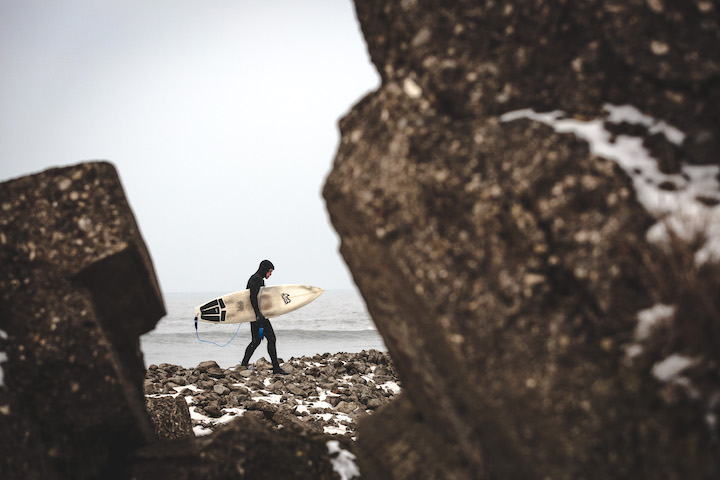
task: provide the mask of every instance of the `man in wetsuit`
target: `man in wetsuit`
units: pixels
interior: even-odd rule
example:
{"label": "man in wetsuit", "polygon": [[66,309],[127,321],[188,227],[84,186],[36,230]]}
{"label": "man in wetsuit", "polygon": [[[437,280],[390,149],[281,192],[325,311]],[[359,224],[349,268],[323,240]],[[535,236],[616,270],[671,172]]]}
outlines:
{"label": "man in wetsuit", "polygon": [[259,295],[261,287],[265,286],[265,279],[269,279],[274,270],[274,265],[268,260],[263,260],[258,269],[249,279],[246,288],[250,289],[250,301],[255,313],[255,321],[251,322],[251,342],[247,346],[244,359],[240,365],[247,366],[252,355],[261,342],[263,337],[267,338],[268,342],[268,350],[273,366],[273,373],[285,375],[287,374],[280,366],[278,361],[276,349],[276,339],[273,328],[269,320],[263,316],[259,308]]}

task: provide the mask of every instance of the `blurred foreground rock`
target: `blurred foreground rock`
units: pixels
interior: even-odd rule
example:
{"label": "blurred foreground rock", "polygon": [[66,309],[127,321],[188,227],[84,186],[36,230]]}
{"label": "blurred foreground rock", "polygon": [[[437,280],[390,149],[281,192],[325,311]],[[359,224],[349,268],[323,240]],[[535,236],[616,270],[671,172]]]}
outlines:
{"label": "blurred foreground rock", "polygon": [[336,479],[326,436],[288,427],[280,431],[270,425],[250,419],[203,438],[192,437],[188,408],[183,398],[148,398],[154,422],[149,418],[143,388],[146,371],[139,347],[139,336],[152,329],[165,312],[152,264],[114,167],[107,163],[91,163],[51,170],[0,184],[0,381],[0,478],[10,480],[164,478],[287,478]]}
{"label": "blurred foreground rock", "polygon": [[[406,398],[360,423],[359,460],[365,478],[490,478],[497,479],[718,478],[719,393],[720,273],[717,262],[706,260],[718,222],[720,50],[712,47],[720,36],[718,4],[704,1],[542,2],[409,1],[393,2],[357,1],[358,18],[383,85],[358,103],[341,122],[342,138],[324,193],[331,219],[342,240],[341,251],[394,360]],[[697,231],[678,227],[677,199],[706,221]],[[659,320],[652,336],[639,332],[638,319]],[[690,359],[683,368],[667,368],[673,359]],[[623,157],[608,154],[623,140]],[[552,120],[535,114],[558,111]],[[659,234],[662,241],[648,241],[648,233]],[[655,197],[669,200],[652,208]],[[557,119],[573,120],[558,127]]]}
{"label": "blurred foreground rock", "polygon": [[281,430],[271,428],[261,420],[249,416],[240,418],[220,428],[210,436],[199,438],[156,443],[140,450],[132,460],[133,478],[137,480],[153,480],[167,478],[182,480],[204,479],[217,480],[236,478],[243,479],[305,479],[330,480],[338,478],[328,458],[328,449],[322,436],[310,434],[305,430],[288,425]]}
{"label": "blurred foreground rock", "polygon": [[2,363],[4,385],[0,386],[0,431],[0,460],[4,478],[121,478],[127,471],[126,457],[131,451],[155,438],[141,389],[145,371],[138,336],[152,329],[165,312],[152,264],[114,168],[108,163],[90,163],[11,180],[0,185],[0,329],[7,360]]}

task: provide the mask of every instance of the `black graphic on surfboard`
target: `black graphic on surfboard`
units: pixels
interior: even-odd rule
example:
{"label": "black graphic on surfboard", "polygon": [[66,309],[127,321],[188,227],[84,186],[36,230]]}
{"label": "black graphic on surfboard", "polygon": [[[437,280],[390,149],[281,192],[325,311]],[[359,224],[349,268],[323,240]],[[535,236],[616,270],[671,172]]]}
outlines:
{"label": "black graphic on surfboard", "polygon": [[286,293],[282,293],[281,296],[283,300],[286,305],[290,303],[291,301],[290,295]]}
{"label": "black graphic on surfboard", "polygon": [[221,298],[211,301],[200,307],[201,315],[202,320],[217,322],[224,322],[226,317],[226,308],[225,304]]}

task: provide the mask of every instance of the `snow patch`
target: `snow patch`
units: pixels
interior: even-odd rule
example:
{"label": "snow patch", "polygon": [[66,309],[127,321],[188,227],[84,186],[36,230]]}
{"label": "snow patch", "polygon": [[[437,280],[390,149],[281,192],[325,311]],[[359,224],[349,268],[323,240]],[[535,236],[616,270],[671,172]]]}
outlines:
{"label": "snow patch", "polygon": [[193,431],[196,437],[209,435],[214,431],[210,429],[202,426],[200,425],[196,425],[198,426],[193,427]]}
{"label": "snow patch", "polygon": [[607,118],[607,122],[619,124],[625,122],[632,124],[638,124],[647,127],[650,134],[662,133],[669,141],[678,146],[682,144],[685,138],[685,134],[676,128],[669,125],[663,121],[658,121],[644,114],[634,107],[629,105],[621,106],[606,104],[604,107],[609,114]]}
{"label": "snow patch", "polygon": [[263,392],[258,392],[252,395],[252,399],[256,401],[264,401],[268,403],[275,404],[281,404],[282,395],[276,394],[263,394]]}
{"label": "snow patch", "polygon": [[401,392],[401,387],[395,382],[392,381],[379,385],[379,387],[386,391],[392,392],[393,394],[397,394]]}
{"label": "snow patch", "polygon": [[228,423],[238,417],[243,415],[246,411],[245,409],[234,407],[229,408],[224,408],[220,411],[224,413],[224,415],[216,419],[212,419],[212,423],[219,424],[224,424]]}
{"label": "snow patch", "polygon": [[659,380],[665,383],[676,380],[683,371],[696,363],[696,361],[688,357],[677,354],[674,354],[655,364],[652,369],[652,374]]}
{"label": "snow patch", "polygon": [[341,448],[339,441],[332,440],[327,442],[328,451],[331,456],[331,460],[334,470],[339,475],[341,480],[352,480],[353,478],[360,477],[360,470],[355,462],[356,456],[350,452]]}
{"label": "snow patch", "polygon": [[192,384],[189,384],[189,385],[173,387],[173,389],[177,391],[179,393],[187,389],[193,392],[197,393],[204,392],[204,390]]}
{"label": "snow patch", "polygon": [[199,413],[196,411],[196,407],[189,407],[189,408],[191,420],[210,423],[213,420],[209,417]]}
{"label": "snow patch", "polygon": [[675,313],[675,307],[664,304],[656,304],[655,306],[641,311],[637,313],[638,323],[635,333],[635,339],[638,341],[643,341],[647,339],[655,328],[661,325],[666,324],[670,321]]}
{"label": "snow patch", "polygon": [[685,138],[684,133],[663,121],[655,120],[631,106],[618,106],[607,104],[603,107],[608,114],[603,118],[587,121],[566,118],[562,111],[538,113],[530,109],[512,111],[501,116],[501,121],[508,122],[520,119],[529,119],[551,126],[557,133],[571,133],[588,142],[592,154],[615,161],[631,177],[639,202],[659,221],[647,231],[648,241],[659,243],[668,241],[672,234],[688,241],[700,236],[706,238],[706,243],[696,254],[695,259],[698,264],[720,260],[720,184],[716,178],[720,169],[717,165],[705,166],[682,165],[680,174],[666,174],[661,172],[657,159],[653,158],[644,146],[642,138],[623,134],[615,138],[605,127],[605,123],[626,123],[643,125],[652,133],[662,133],[670,143],[681,145]]}
{"label": "snow patch", "polygon": [[330,435],[343,435],[348,432],[347,431],[347,426],[341,424],[337,426],[327,426],[323,427],[323,433]]}

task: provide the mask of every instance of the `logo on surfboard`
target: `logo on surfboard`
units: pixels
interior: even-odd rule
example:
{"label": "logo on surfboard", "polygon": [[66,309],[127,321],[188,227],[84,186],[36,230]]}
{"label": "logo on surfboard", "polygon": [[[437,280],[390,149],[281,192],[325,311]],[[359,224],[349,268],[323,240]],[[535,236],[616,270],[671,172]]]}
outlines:
{"label": "logo on surfboard", "polygon": [[286,305],[290,303],[291,302],[290,295],[286,293],[282,293],[281,296],[283,300]]}
{"label": "logo on surfboard", "polygon": [[211,301],[200,307],[201,314],[200,318],[203,320],[217,322],[224,322],[226,318],[226,308],[225,304],[221,298]]}

